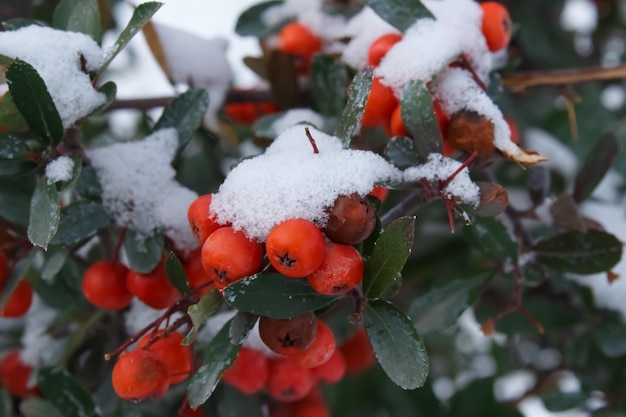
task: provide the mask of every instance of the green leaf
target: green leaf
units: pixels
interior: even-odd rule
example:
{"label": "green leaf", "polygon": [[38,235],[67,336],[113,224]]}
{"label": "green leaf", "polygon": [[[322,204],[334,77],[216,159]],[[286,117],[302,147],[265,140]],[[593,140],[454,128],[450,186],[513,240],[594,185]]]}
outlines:
{"label": "green leaf", "polygon": [[58,230],[50,244],[69,246],[78,243],[95,235],[97,231],[108,226],[111,222],[111,218],[100,202],[82,200],[69,205],[62,210]]}
{"label": "green leaf", "polygon": [[223,299],[218,290],[214,289],[204,294],[196,304],[192,305],[188,308],[187,312],[192,322],[192,327],[187,334],[182,342],[183,345],[190,345],[195,341],[199,329],[206,321],[217,309],[222,304]]}
{"label": "green leaf", "polygon": [[98,70],[97,75],[101,75],[117,55],[143,27],[163,4],[158,2],[145,2],[136,7],[130,20],[126,27],[123,29],[115,43],[109,50],[109,52],[102,67]]}
{"label": "green leaf", "polygon": [[175,288],[183,295],[189,295],[191,292],[188,282],[187,277],[182,264],[174,252],[170,252],[165,261],[165,270],[169,281],[172,285]]}
{"label": "green leaf", "polygon": [[286,114],[283,112],[279,112],[272,114],[263,116],[258,119],[252,126],[252,130],[255,136],[261,138],[274,139],[278,134],[273,127],[274,122]]}
{"label": "green leaf", "polygon": [[422,334],[431,332],[444,330],[455,324],[459,316],[477,300],[479,295],[479,287],[489,279],[490,274],[480,274],[480,275],[450,282],[442,286],[429,289],[428,291],[418,296],[411,304],[408,311],[409,316],[415,324],[416,329]]}
{"label": "green leaf", "polygon": [[398,275],[402,270],[411,252],[414,238],[415,217],[401,217],[390,224],[377,239],[370,256],[366,259],[363,282],[363,290],[365,295],[369,298],[375,299],[381,297],[387,287],[395,281]]}
{"label": "green leaf", "polygon": [[549,411],[554,412],[558,412],[570,410],[584,405],[590,396],[582,392],[561,392],[557,390],[553,390],[542,397],[544,404]]}
{"label": "green leaf", "polygon": [[232,320],[229,320],[222,328],[212,340],[207,347],[205,351],[203,364],[194,375],[191,379],[187,389],[187,393],[190,407],[195,409],[204,403],[211,395],[225,370],[233,364],[239,352],[241,345],[232,343],[229,334]]}
{"label": "green leaf", "polygon": [[620,358],[626,354],[626,324],[619,322],[607,322],[598,327],[593,333],[593,336],[595,343],[601,352],[606,356],[610,358]]}
{"label": "green leaf", "polygon": [[318,54],[313,57],[311,64],[311,76],[310,80],[311,92],[321,114],[328,116],[334,116],[339,117],[343,111],[345,100],[343,92],[346,91],[348,84],[348,75],[346,67],[340,60],[329,55],[322,54]]}
{"label": "green leaf", "polygon": [[574,188],[572,195],[575,201],[579,203],[587,199],[609,170],[615,161],[621,150],[620,144],[613,134],[606,134],[601,137],[593,146],[587,155],[583,164],[575,179]]}
{"label": "green leaf", "polygon": [[31,200],[29,221],[27,234],[29,239],[33,245],[46,249],[53,238],[59,226],[60,212],[60,204],[58,192],[55,184],[48,185],[45,177],[38,178],[36,186]]}
{"label": "green leaf", "polygon": [[45,398],[52,402],[65,417],[96,417],[100,414],[97,413],[95,404],[89,393],[82,387],[80,383],[67,373],[63,371],[50,368],[41,368],[38,373],[38,386],[43,393]]}
{"label": "green leaf", "polygon": [[97,91],[105,95],[105,102],[101,105],[93,110],[90,114],[97,114],[101,113],[111,105],[115,101],[117,92],[117,85],[112,81],[108,81],[99,87]]}
{"label": "green leaf", "polygon": [[431,12],[418,0],[364,0],[363,2],[373,9],[376,13],[386,21],[398,29],[403,32],[415,23],[416,19],[427,18],[435,19]]}
{"label": "green leaf", "polygon": [[556,270],[563,272],[571,272],[579,274],[593,274],[608,271],[621,260],[623,248],[622,243],[613,235],[602,231],[590,230],[586,233],[572,231],[541,240],[535,247],[538,261]]}
{"label": "green leaf", "polygon": [[41,271],[41,277],[44,281],[49,282],[59,273],[65,264],[68,254],[64,249],[56,248],[51,248],[46,254],[46,258]]}
{"label": "green leaf", "polygon": [[52,22],[53,27],[72,32],[78,32],[86,34],[92,37],[96,42],[100,42],[102,34],[100,23],[100,14],[97,0],[61,0],[54,12]]}
{"label": "green leaf", "polygon": [[64,413],[60,412],[50,401],[45,400],[41,398],[33,397],[27,397],[21,402],[20,407],[20,411],[24,413],[23,415],[31,417],[66,417]]}
{"label": "green leaf", "polygon": [[0,160],[0,178],[9,178],[18,177],[27,174],[31,172],[37,168],[37,163],[31,160]]}
{"label": "green leaf", "polygon": [[13,417],[13,401],[11,395],[4,389],[0,389],[0,415],[9,417]]}
{"label": "green leaf", "polygon": [[76,182],[75,190],[78,195],[85,198],[99,199],[102,193],[102,189],[97,174],[95,170],[92,166],[85,166],[82,170]]}
{"label": "green leaf", "polygon": [[465,228],[463,234],[471,246],[475,247],[487,254],[503,261],[509,259],[516,259],[518,255],[518,245],[504,224],[499,220],[495,218],[485,217],[476,218],[472,226]]}
{"label": "green leaf", "polygon": [[33,188],[28,181],[20,181],[9,179],[0,180],[0,217],[8,221],[26,228],[29,220],[30,204]]}
{"label": "green leaf", "polygon": [[217,411],[216,416],[223,417],[264,417],[264,403],[259,395],[252,395],[246,394],[231,386],[224,384],[216,395]]}
{"label": "green leaf", "polygon": [[277,318],[291,318],[309,311],[313,311],[326,306],[335,301],[336,297],[321,295],[313,290],[305,279],[290,278],[276,273],[261,273],[235,282],[223,289],[223,295],[226,302],[239,310],[262,316]]}
{"label": "green leaf", "polygon": [[549,207],[551,215],[556,225],[567,230],[573,230],[581,232],[586,232],[586,227],[578,209],[578,205],[570,194],[566,193],[561,193]]}
{"label": "green leaf", "polygon": [[22,115],[34,133],[44,140],[53,145],[59,144],[63,137],[64,133],[63,125],[60,116],[44,82],[35,69],[29,64],[23,61],[16,59],[6,72],[6,78],[15,106]]}
{"label": "green leaf", "polygon": [[440,129],[435,113],[431,95],[422,80],[412,80],[402,89],[401,108],[401,117],[407,129],[411,134],[414,139],[415,151],[418,158],[421,162],[426,162],[429,154],[442,152],[443,141]]}
{"label": "green leaf", "polygon": [[132,230],[128,230],[126,234],[123,246],[128,259],[130,268],[140,273],[149,273],[155,268],[161,259],[164,248],[164,237],[162,233],[156,233],[150,236],[142,236]]}
{"label": "green leaf", "polygon": [[284,1],[265,1],[267,2],[258,3],[247,9],[239,16],[235,26],[235,32],[241,36],[252,36],[262,38],[271,34],[273,28],[266,25],[262,17],[265,11],[274,6],[280,5]]}
{"label": "green leaf", "polygon": [[420,164],[420,160],[416,151],[414,142],[411,138],[399,136],[391,138],[384,151],[386,158],[398,168],[403,169]]}
{"label": "green leaf", "polygon": [[358,127],[365,109],[365,105],[367,101],[373,80],[373,69],[369,67],[355,74],[349,89],[347,102],[340,119],[336,134],[342,141],[344,147],[348,147],[354,134]]}
{"label": "green leaf", "polygon": [[423,386],[426,381],[429,369],[428,358],[425,347],[411,320],[396,306],[385,300],[369,301],[364,311],[363,322],[377,358],[383,369],[394,383],[404,389],[413,389]]}
{"label": "green leaf", "polygon": [[0,159],[19,160],[27,158],[29,149],[25,142],[21,139],[11,135],[4,133],[0,133]]}
{"label": "green leaf", "polygon": [[28,125],[20,112],[15,105],[12,95],[10,91],[7,90],[0,101],[0,125],[9,131],[18,132],[24,132],[28,130]]}
{"label": "green leaf", "polygon": [[239,311],[233,318],[231,322],[230,330],[229,334],[232,343],[238,344],[242,344],[247,337],[249,333],[253,328],[258,320],[258,316],[245,312]]}
{"label": "green leaf", "polygon": [[179,144],[177,153],[180,153],[191,139],[194,131],[199,127],[202,122],[209,105],[209,97],[207,91],[203,89],[190,89],[171,102],[166,108],[154,127],[152,131],[168,128],[173,128],[177,129]]}
{"label": "green leaf", "polygon": [[19,260],[13,267],[10,272],[6,281],[3,285],[1,292],[0,301],[0,309],[4,308],[9,298],[13,292],[19,281],[23,278],[30,267],[33,261],[35,251],[31,251],[27,256]]}

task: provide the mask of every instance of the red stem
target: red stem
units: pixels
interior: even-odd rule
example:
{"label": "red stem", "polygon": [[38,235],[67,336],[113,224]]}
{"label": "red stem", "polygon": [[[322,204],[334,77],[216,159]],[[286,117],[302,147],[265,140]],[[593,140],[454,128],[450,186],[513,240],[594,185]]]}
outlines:
{"label": "red stem", "polygon": [[313,149],[314,154],[319,154],[319,150],[318,149],[315,141],[310,132],[308,127],[305,127],[305,131],[308,138],[310,142]]}

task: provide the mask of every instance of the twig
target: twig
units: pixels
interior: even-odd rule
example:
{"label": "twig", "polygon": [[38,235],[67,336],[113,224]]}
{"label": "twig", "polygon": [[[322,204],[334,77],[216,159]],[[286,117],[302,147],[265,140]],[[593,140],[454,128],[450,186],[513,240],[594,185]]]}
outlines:
{"label": "twig", "polygon": [[515,93],[520,93],[529,88],[543,86],[548,86],[567,85],[586,82],[605,80],[610,80],[626,78],[626,63],[618,66],[608,68],[602,67],[577,68],[571,69],[547,71],[533,71],[508,74],[503,75],[502,80],[503,85]]}
{"label": "twig", "polygon": [[383,215],[380,220],[383,228],[387,226],[396,219],[414,212],[416,210],[431,200],[424,198],[424,193],[422,189],[415,189],[399,203]]}

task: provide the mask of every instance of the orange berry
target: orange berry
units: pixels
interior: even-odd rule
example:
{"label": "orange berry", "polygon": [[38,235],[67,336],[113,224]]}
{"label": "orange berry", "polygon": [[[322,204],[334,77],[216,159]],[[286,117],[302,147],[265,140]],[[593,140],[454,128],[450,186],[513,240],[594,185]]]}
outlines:
{"label": "orange berry", "polygon": [[133,351],[127,352],[121,355],[113,368],[112,377],[112,381],[113,389],[120,398],[127,400],[138,401],[150,398],[159,398],[163,396],[169,387],[169,379],[167,367],[164,361],[156,354],[147,350],[139,349]]}
{"label": "orange berry", "polygon": [[312,368],[320,366],[329,360],[335,351],[335,339],[331,329],[327,324],[320,320],[318,320],[317,336],[313,342],[307,349],[290,354],[288,357],[301,366],[307,368]]}
{"label": "orange berry", "polygon": [[512,33],[512,24],[510,16],[507,9],[502,5],[496,2],[487,1],[480,4],[483,14],[482,25],[481,29],[486,41],[489,50],[493,52],[498,51],[508,46]]}
{"label": "orange berry", "polygon": [[345,294],[357,286],[362,281],[364,269],[364,262],[359,252],[353,246],[330,242],[325,243],[325,257],[320,267],[307,277],[307,281],[312,288],[318,293],[328,295],[336,295]]}
{"label": "orange berry", "polygon": [[337,383],[343,378],[346,372],[346,361],[340,349],[336,349],[328,361],[323,364],[311,369],[312,372],[315,377],[327,383]]}
{"label": "orange berry", "polygon": [[246,124],[252,124],[261,117],[265,115],[277,112],[280,109],[272,102],[263,102],[253,103],[249,102],[247,103],[230,103],[225,105],[224,110],[227,116],[234,122]]}
{"label": "orange berry", "polygon": [[201,248],[200,248],[190,253],[186,259],[183,267],[189,284],[192,289],[199,289],[197,293],[200,297],[205,294],[215,287],[215,281],[207,274],[202,265],[201,258]]}
{"label": "orange berry", "polygon": [[402,39],[402,35],[393,33],[384,35],[375,40],[371,45],[368,52],[368,65],[376,67],[388,52],[390,48]]}
{"label": "orange berry", "polygon": [[28,382],[33,369],[32,367],[24,363],[20,357],[19,351],[14,350],[4,357],[0,363],[0,383],[12,396],[23,397],[33,394],[37,391],[36,388],[30,387],[28,386]]}
{"label": "orange berry", "polygon": [[[147,349],[160,357],[164,362],[167,368],[169,376],[169,384],[172,385],[182,381],[188,377],[192,369],[193,357],[193,350],[191,346],[184,346],[181,344],[185,336],[178,332],[173,332],[163,337],[157,337],[151,345]],[[152,335],[148,334],[139,341],[137,348],[142,349],[146,347],[150,341]]]}
{"label": "orange berry", "polygon": [[369,195],[371,195],[377,198],[382,202],[384,202],[387,198],[389,193],[389,189],[385,187],[377,186],[375,186],[369,193]]}
{"label": "orange berry", "polygon": [[402,105],[398,104],[392,114],[390,119],[389,132],[389,136],[411,136],[405,125],[401,115],[401,106]]}
{"label": "orange berry", "polygon": [[343,354],[346,364],[346,374],[353,374],[361,372],[370,367],[376,362],[376,358],[368,336],[364,329],[361,327],[352,334],[340,347],[340,349]]}
{"label": "orange berry", "polygon": [[16,286],[5,304],[4,308],[0,309],[0,317],[13,318],[20,317],[26,314],[32,303],[33,291],[29,283],[25,280],[21,279]]}
{"label": "orange berry", "polygon": [[169,307],[177,301],[179,297],[178,291],[173,287],[168,278],[164,267],[164,263],[160,262],[152,271],[147,274],[143,274],[133,270],[129,270],[126,277],[126,284],[129,291],[147,305],[155,309],[161,309]]}
{"label": "orange berry", "polygon": [[296,278],[305,277],[314,271],[321,265],[324,255],[324,236],[317,226],[305,219],[291,219],[280,223],[271,230],[266,241],[266,250],[269,260],[276,270],[284,275]]}
{"label": "orange berry", "polygon": [[391,87],[382,84],[378,78],[374,78],[361,121],[361,125],[369,127],[373,127],[387,124],[393,112],[398,105],[398,100],[395,96]]}
{"label": "orange berry", "polygon": [[253,394],[262,390],[265,386],[269,377],[269,360],[262,352],[248,348],[242,347],[239,352],[238,356],[233,365],[224,372],[222,379],[226,382],[245,394]]}
{"label": "orange berry", "polygon": [[205,195],[202,195],[192,202],[188,209],[188,222],[193,233],[201,244],[216,230],[222,227],[216,220],[210,211],[210,206],[212,199],[212,194]]}
{"label": "orange berry", "polygon": [[261,269],[263,257],[263,246],[255,240],[251,240],[241,231],[235,231],[232,227],[228,226],[219,229],[209,236],[202,247],[201,256],[202,266],[211,279],[213,279],[217,288],[222,289],[228,285],[236,281],[256,273]]}
{"label": "orange berry", "polygon": [[353,245],[363,241],[371,234],[376,225],[376,221],[375,210],[369,201],[363,198],[356,193],[354,193],[349,196],[338,196],[332,207],[327,209],[328,215],[328,219],[324,231],[327,237],[334,242],[340,243],[348,245]]}
{"label": "orange berry", "polygon": [[104,260],[92,264],[85,272],[82,283],[82,290],[85,297],[90,303],[102,309],[117,310],[127,307],[132,301],[133,295],[128,289],[126,283],[126,276],[128,272],[128,268],[119,262],[114,263],[108,260]]}
{"label": "orange berry", "polygon": [[262,316],[259,320],[259,335],[261,339],[268,348],[274,352],[283,355],[287,355],[301,351],[311,346],[317,335],[318,327],[317,318],[313,312],[309,312],[289,319],[279,319]]}
{"label": "orange berry", "polygon": [[305,26],[300,23],[294,22],[284,26],[278,35],[278,49],[284,52],[298,56],[304,61],[308,63],[313,55],[322,49],[322,41],[318,36],[314,34]]}
{"label": "orange berry", "polygon": [[271,397],[279,401],[288,402],[298,401],[306,397],[311,391],[314,385],[314,378],[309,369],[302,367],[288,357],[282,357],[270,360],[270,373],[267,384],[268,391]]}

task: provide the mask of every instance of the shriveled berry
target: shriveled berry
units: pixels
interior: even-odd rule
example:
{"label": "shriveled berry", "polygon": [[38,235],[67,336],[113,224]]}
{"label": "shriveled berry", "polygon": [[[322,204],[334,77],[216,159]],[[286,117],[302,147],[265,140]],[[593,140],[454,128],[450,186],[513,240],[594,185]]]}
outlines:
{"label": "shriveled berry", "polygon": [[113,368],[112,379],[113,389],[120,398],[127,400],[139,401],[150,398],[159,398],[163,396],[169,387],[169,379],[167,367],[164,361],[156,354],[147,350],[140,349],[128,352],[121,355]]}
{"label": "shriveled berry", "polygon": [[221,289],[238,280],[256,273],[261,269],[263,257],[263,246],[255,240],[251,240],[241,231],[235,231],[232,227],[228,226],[219,229],[212,234],[205,242],[202,248],[201,256],[202,266],[210,278],[214,280],[217,288]]}
{"label": "shriveled berry", "polygon": [[395,96],[391,87],[382,84],[379,78],[374,78],[367,101],[366,102],[365,109],[361,121],[361,125],[369,127],[373,127],[387,124],[393,112],[398,105],[398,100]]}
{"label": "shriveled berry", "polygon": [[188,209],[188,221],[191,229],[194,235],[201,244],[216,230],[223,226],[217,223],[215,216],[210,212],[210,207],[213,194],[209,194],[205,195],[202,195],[192,202]]}
{"label": "shriveled berry", "polygon": [[509,45],[512,33],[512,24],[510,16],[507,9],[502,5],[496,2],[488,1],[480,4],[483,13],[482,28],[482,32],[484,36],[489,50],[493,52],[503,49]]}
{"label": "shriveled berry", "polygon": [[311,368],[319,366],[323,364],[329,360],[333,354],[335,349],[335,339],[331,329],[327,324],[320,320],[318,320],[318,325],[317,336],[311,345],[307,349],[288,355],[293,361],[306,368]]}
{"label": "shriveled berry", "polygon": [[129,270],[127,274],[127,279],[126,283],[129,291],[147,305],[155,309],[162,309],[171,306],[179,297],[179,293],[171,284],[166,274],[163,262],[160,262],[152,271],[147,274],[143,274],[133,270]]}
{"label": "shriveled berry", "polygon": [[[184,346],[181,344],[185,336],[178,332],[173,332],[163,337],[156,337],[147,349],[160,357],[164,362],[167,368],[169,377],[169,384],[175,384],[182,381],[188,377],[192,369],[193,359],[193,350],[191,346]],[[138,343],[138,349],[142,349],[149,345],[152,336],[151,334],[147,334]]]}
{"label": "shriveled berry", "polygon": [[9,297],[4,307],[0,311],[0,317],[13,318],[20,317],[26,314],[32,303],[33,292],[30,284],[22,278],[18,283]]}
{"label": "shriveled berry", "polygon": [[321,265],[324,255],[324,238],[319,228],[309,221],[304,219],[291,219],[280,223],[271,230],[266,241],[266,251],[270,262],[278,272],[287,276],[296,278],[305,277],[314,271]]}
{"label": "shriveled berry", "polygon": [[359,252],[353,246],[330,242],[325,243],[325,257],[321,266],[315,271],[307,277],[308,284],[318,293],[328,295],[336,295],[345,294],[357,286],[362,281],[364,269],[364,262]]}
{"label": "shriveled berry", "polygon": [[375,210],[369,201],[355,193],[348,196],[338,196],[332,207],[327,210],[328,214],[328,219],[324,230],[327,237],[334,242],[350,245],[356,244],[366,239],[372,232],[376,225],[376,221]]}
{"label": "shriveled berry", "polygon": [[270,350],[282,355],[286,355],[307,349],[312,344],[316,337],[318,329],[317,318],[314,313],[309,312],[290,319],[279,319],[262,316],[259,320],[259,334],[261,339]]}
{"label": "shriveled berry", "polygon": [[4,357],[0,363],[0,383],[12,396],[23,397],[36,393],[36,388],[28,386],[28,382],[33,369],[30,365],[25,364],[20,357],[19,351],[15,350]]}
{"label": "shriveled berry", "polygon": [[133,295],[128,289],[126,283],[126,277],[129,269],[124,265],[118,262],[114,263],[108,260],[103,260],[92,264],[85,272],[82,283],[82,291],[86,299],[92,304],[102,309],[117,310],[127,307],[132,301]]}
{"label": "shriveled berry", "polygon": [[314,386],[314,378],[309,369],[302,367],[288,357],[282,357],[271,360],[270,365],[270,373],[267,384],[268,391],[271,397],[279,401],[288,402],[297,401],[306,397]]}
{"label": "shriveled berry", "polygon": [[447,126],[445,138],[452,147],[469,153],[478,152],[478,156],[485,156],[493,154],[496,150],[494,142],[494,124],[484,116],[469,110],[463,110],[453,115]]}
{"label": "shriveled berry", "polygon": [[394,45],[402,39],[402,35],[393,33],[383,35],[375,40],[371,45],[368,51],[368,65],[376,67],[388,52],[391,48]]}
{"label": "shriveled berry", "polygon": [[245,394],[253,394],[258,392],[264,388],[269,377],[270,370],[269,359],[262,352],[252,349],[246,347],[242,347],[233,365],[224,372],[222,379],[226,382]]}

